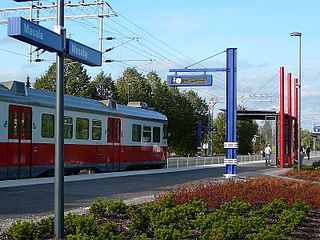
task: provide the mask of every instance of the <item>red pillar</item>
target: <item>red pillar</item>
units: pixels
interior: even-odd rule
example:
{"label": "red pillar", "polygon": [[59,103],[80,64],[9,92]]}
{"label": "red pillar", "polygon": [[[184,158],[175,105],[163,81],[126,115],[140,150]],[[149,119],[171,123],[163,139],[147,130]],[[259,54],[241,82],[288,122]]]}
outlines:
{"label": "red pillar", "polygon": [[295,78],[294,81],[294,115],[295,119],[294,132],[294,159],[298,160],[298,151],[299,153],[298,146],[298,113],[298,96],[299,90],[298,83],[298,78]]}
{"label": "red pillar", "polygon": [[280,67],[280,167],[283,168],[284,168],[285,153],[285,128],[284,109],[284,67]]}
{"label": "red pillar", "polygon": [[288,166],[291,167],[292,163],[292,111],[291,94],[291,88],[292,90],[291,83],[291,73],[288,73],[287,77],[287,81],[288,101],[288,159],[287,157]]}

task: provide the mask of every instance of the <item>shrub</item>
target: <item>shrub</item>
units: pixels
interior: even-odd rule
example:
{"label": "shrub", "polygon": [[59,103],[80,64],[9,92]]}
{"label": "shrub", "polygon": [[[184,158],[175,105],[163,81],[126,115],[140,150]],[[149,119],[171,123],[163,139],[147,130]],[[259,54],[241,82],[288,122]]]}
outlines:
{"label": "shrub", "polygon": [[33,221],[17,221],[10,227],[6,234],[9,239],[18,240],[35,240],[40,239],[39,232],[37,228],[37,224]]}
{"label": "shrub", "polygon": [[97,200],[90,205],[89,209],[89,213],[95,215],[93,216],[101,217],[106,215],[107,211],[107,207],[106,200],[101,200],[103,199],[99,198]]}
{"label": "shrub", "polygon": [[315,167],[312,165],[302,165],[301,168],[301,170],[315,170]]}
{"label": "shrub", "polygon": [[97,201],[93,202],[90,206],[89,211],[89,213],[94,215],[95,216],[99,217],[103,217],[107,215],[108,214],[125,214],[127,211],[127,207],[124,203],[122,199],[116,200],[111,200],[103,199],[98,198]]}
{"label": "shrub", "polygon": [[[292,180],[286,180],[275,178],[262,177],[257,179],[242,181],[213,182],[204,184],[194,185],[186,187],[182,187],[172,192],[172,198],[175,204],[181,204],[190,203],[194,199],[201,199],[205,201],[209,209],[215,209],[225,202],[231,201],[234,196],[240,200],[251,204],[257,207],[259,207],[272,201],[275,199],[285,199],[289,205],[292,205],[295,199],[300,199],[310,205],[315,209],[320,209],[320,186],[319,184],[313,184],[309,182],[299,182]],[[156,196],[156,200],[159,201],[169,194],[165,194]],[[316,171],[291,171],[296,173],[303,172],[308,172],[312,174]]]}
{"label": "shrub", "polygon": [[41,239],[52,238],[54,235],[54,218],[52,217],[47,217],[49,218],[44,218],[40,220],[37,224],[37,228],[39,232],[40,236],[41,234]]}
{"label": "shrub", "polygon": [[97,233],[99,226],[98,222],[97,221],[94,217],[93,215],[79,215],[71,214],[69,213],[65,218],[65,229],[66,235],[74,235],[79,236],[80,239],[83,239],[80,237],[84,236],[88,237],[95,236]]}
{"label": "shrub", "polygon": [[127,207],[124,203],[122,199],[118,199],[120,200],[112,200],[106,201],[106,203],[107,209],[109,213],[118,214],[125,214],[127,211]]}

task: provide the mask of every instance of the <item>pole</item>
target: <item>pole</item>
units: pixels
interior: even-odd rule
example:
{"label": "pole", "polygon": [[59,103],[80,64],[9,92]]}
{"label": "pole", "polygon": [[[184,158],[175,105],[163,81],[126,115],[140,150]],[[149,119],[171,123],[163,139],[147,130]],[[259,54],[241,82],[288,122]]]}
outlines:
{"label": "pole", "polygon": [[298,100],[299,104],[299,110],[298,114],[299,118],[299,122],[298,129],[299,129],[298,134],[298,153],[299,151],[298,158],[298,171],[300,171],[301,167],[301,163],[303,159],[301,159],[300,148],[301,150],[301,127],[302,129],[301,122],[301,118],[302,114],[301,103],[302,102],[301,95],[301,88],[302,84],[301,75],[301,33],[299,36],[299,75],[298,79],[299,83],[298,85],[299,91],[299,96]]}
{"label": "pole", "polygon": [[[31,0],[29,4],[30,5],[29,14],[29,20],[32,21],[33,17],[33,1]],[[29,48],[29,55],[28,53],[29,57],[28,55],[29,59],[29,63],[33,62],[32,61],[32,46],[30,43]]]}
{"label": "pole", "polygon": [[284,67],[281,67],[280,70],[280,167],[283,168],[284,168],[285,153],[285,127],[284,108]]}
{"label": "pole", "polygon": [[103,17],[104,9],[104,0],[101,0],[100,3],[101,3],[100,10],[100,14],[99,18],[100,24],[100,31],[99,35],[100,45],[100,52],[103,52],[103,23],[104,15]]}
{"label": "pole", "polygon": [[197,153],[198,157],[201,157],[201,148],[202,150],[201,143],[201,133],[202,123],[201,119],[198,119],[198,124],[197,139]]}
{"label": "pole", "polygon": [[291,167],[292,163],[292,110],[291,93],[291,89],[292,89],[291,85],[291,80],[292,74],[290,73],[288,73],[287,78],[287,86],[288,96],[287,94],[288,100],[288,156],[287,163],[288,161],[288,166]]}
{"label": "pole", "polygon": [[295,119],[294,132],[294,157],[297,161],[298,159],[298,155],[299,151],[298,144],[298,80],[296,77],[294,80],[294,115]]}
{"label": "pole", "polygon": [[237,119],[237,83],[236,85],[237,79],[237,48],[227,48],[227,73],[226,96],[226,133],[227,147],[225,144],[226,152],[226,161],[227,159],[226,168],[226,174],[231,176],[237,174],[237,129],[236,125]]}
{"label": "pole", "polygon": [[[62,239],[64,234],[64,169],[64,51],[61,53],[56,53],[56,72],[57,70],[56,81],[56,133],[55,156],[55,173],[54,196],[54,230],[56,239]],[[65,41],[64,18],[64,0],[57,0],[57,28],[60,34],[63,35]]]}

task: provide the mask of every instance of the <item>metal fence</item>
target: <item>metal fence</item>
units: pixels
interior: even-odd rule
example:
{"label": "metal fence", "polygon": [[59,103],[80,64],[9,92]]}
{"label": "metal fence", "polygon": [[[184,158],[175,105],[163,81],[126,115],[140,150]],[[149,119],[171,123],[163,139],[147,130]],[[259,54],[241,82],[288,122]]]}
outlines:
{"label": "metal fence", "polygon": [[[176,168],[194,166],[200,166],[218,164],[223,164],[224,162],[225,156],[214,156],[210,157],[189,157],[169,158],[167,160],[167,168]],[[264,160],[262,156],[260,155],[238,155],[238,161],[239,163],[244,162],[258,161],[262,161]]]}
{"label": "metal fence", "polygon": [[[188,157],[168,158],[167,161],[167,168],[176,168],[194,166],[201,166],[217,164],[224,164],[224,162],[225,156],[215,156],[211,157]],[[247,162],[260,161],[264,161],[264,158],[260,155],[238,155],[238,163]],[[310,152],[310,158],[315,158],[320,157],[320,151],[314,151]],[[275,164],[275,154],[272,154],[271,158],[272,164]]]}

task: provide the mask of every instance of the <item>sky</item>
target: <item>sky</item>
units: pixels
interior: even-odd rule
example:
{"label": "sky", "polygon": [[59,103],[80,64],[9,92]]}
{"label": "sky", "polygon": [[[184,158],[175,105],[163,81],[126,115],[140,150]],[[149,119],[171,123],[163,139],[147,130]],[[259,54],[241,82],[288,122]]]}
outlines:
{"label": "sky", "polygon": [[[299,38],[291,37],[289,33],[297,31],[302,33],[302,92],[302,127],[311,130],[313,125],[320,124],[320,87],[320,44],[319,15],[320,1],[314,0],[297,1],[281,0],[256,1],[252,0],[236,0],[218,1],[207,0],[193,1],[187,0],[181,1],[112,0],[107,1],[118,16],[104,19],[103,30],[103,37],[113,37],[113,40],[103,40],[103,50],[113,47],[113,50],[103,53],[103,60],[110,59],[115,60],[110,63],[104,63],[102,67],[86,67],[88,73],[93,79],[101,70],[110,75],[116,80],[127,67],[136,67],[141,73],[146,74],[150,71],[155,71],[165,80],[170,68],[183,68],[230,48],[237,48],[238,103],[249,109],[272,109],[279,110],[279,67],[284,66],[286,76],[290,71],[294,77],[298,77],[299,57]],[[0,24],[0,52],[1,56],[0,75],[0,82],[15,80],[25,81],[28,75],[33,83],[36,78],[44,74],[55,59],[55,53],[45,53],[40,55],[41,62],[28,62],[28,45],[17,40],[7,37],[7,24]],[[65,21],[68,37],[99,50],[99,19],[94,19],[70,20]],[[212,73],[214,82],[212,87],[192,88],[208,101],[214,98],[218,101],[214,108],[215,113],[224,108],[225,78],[225,73]],[[225,52],[192,67],[199,68],[209,67],[214,68],[226,67]],[[65,15],[84,15],[98,10],[95,6],[89,9],[80,8],[66,9]],[[1,0],[0,9],[29,6],[29,3],[17,3],[11,0]],[[0,10],[0,21],[10,16],[19,16],[22,11],[10,12]],[[55,24],[54,20],[39,23],[43,26],[53,30]],[[42,5],[49,5],[56,0],[41,0]],[[95,2],[92,0],[85,0],[84,2]],[[72,4],[80,1],[71,0]],[[41,10],[40,15],[47,13]]]}

